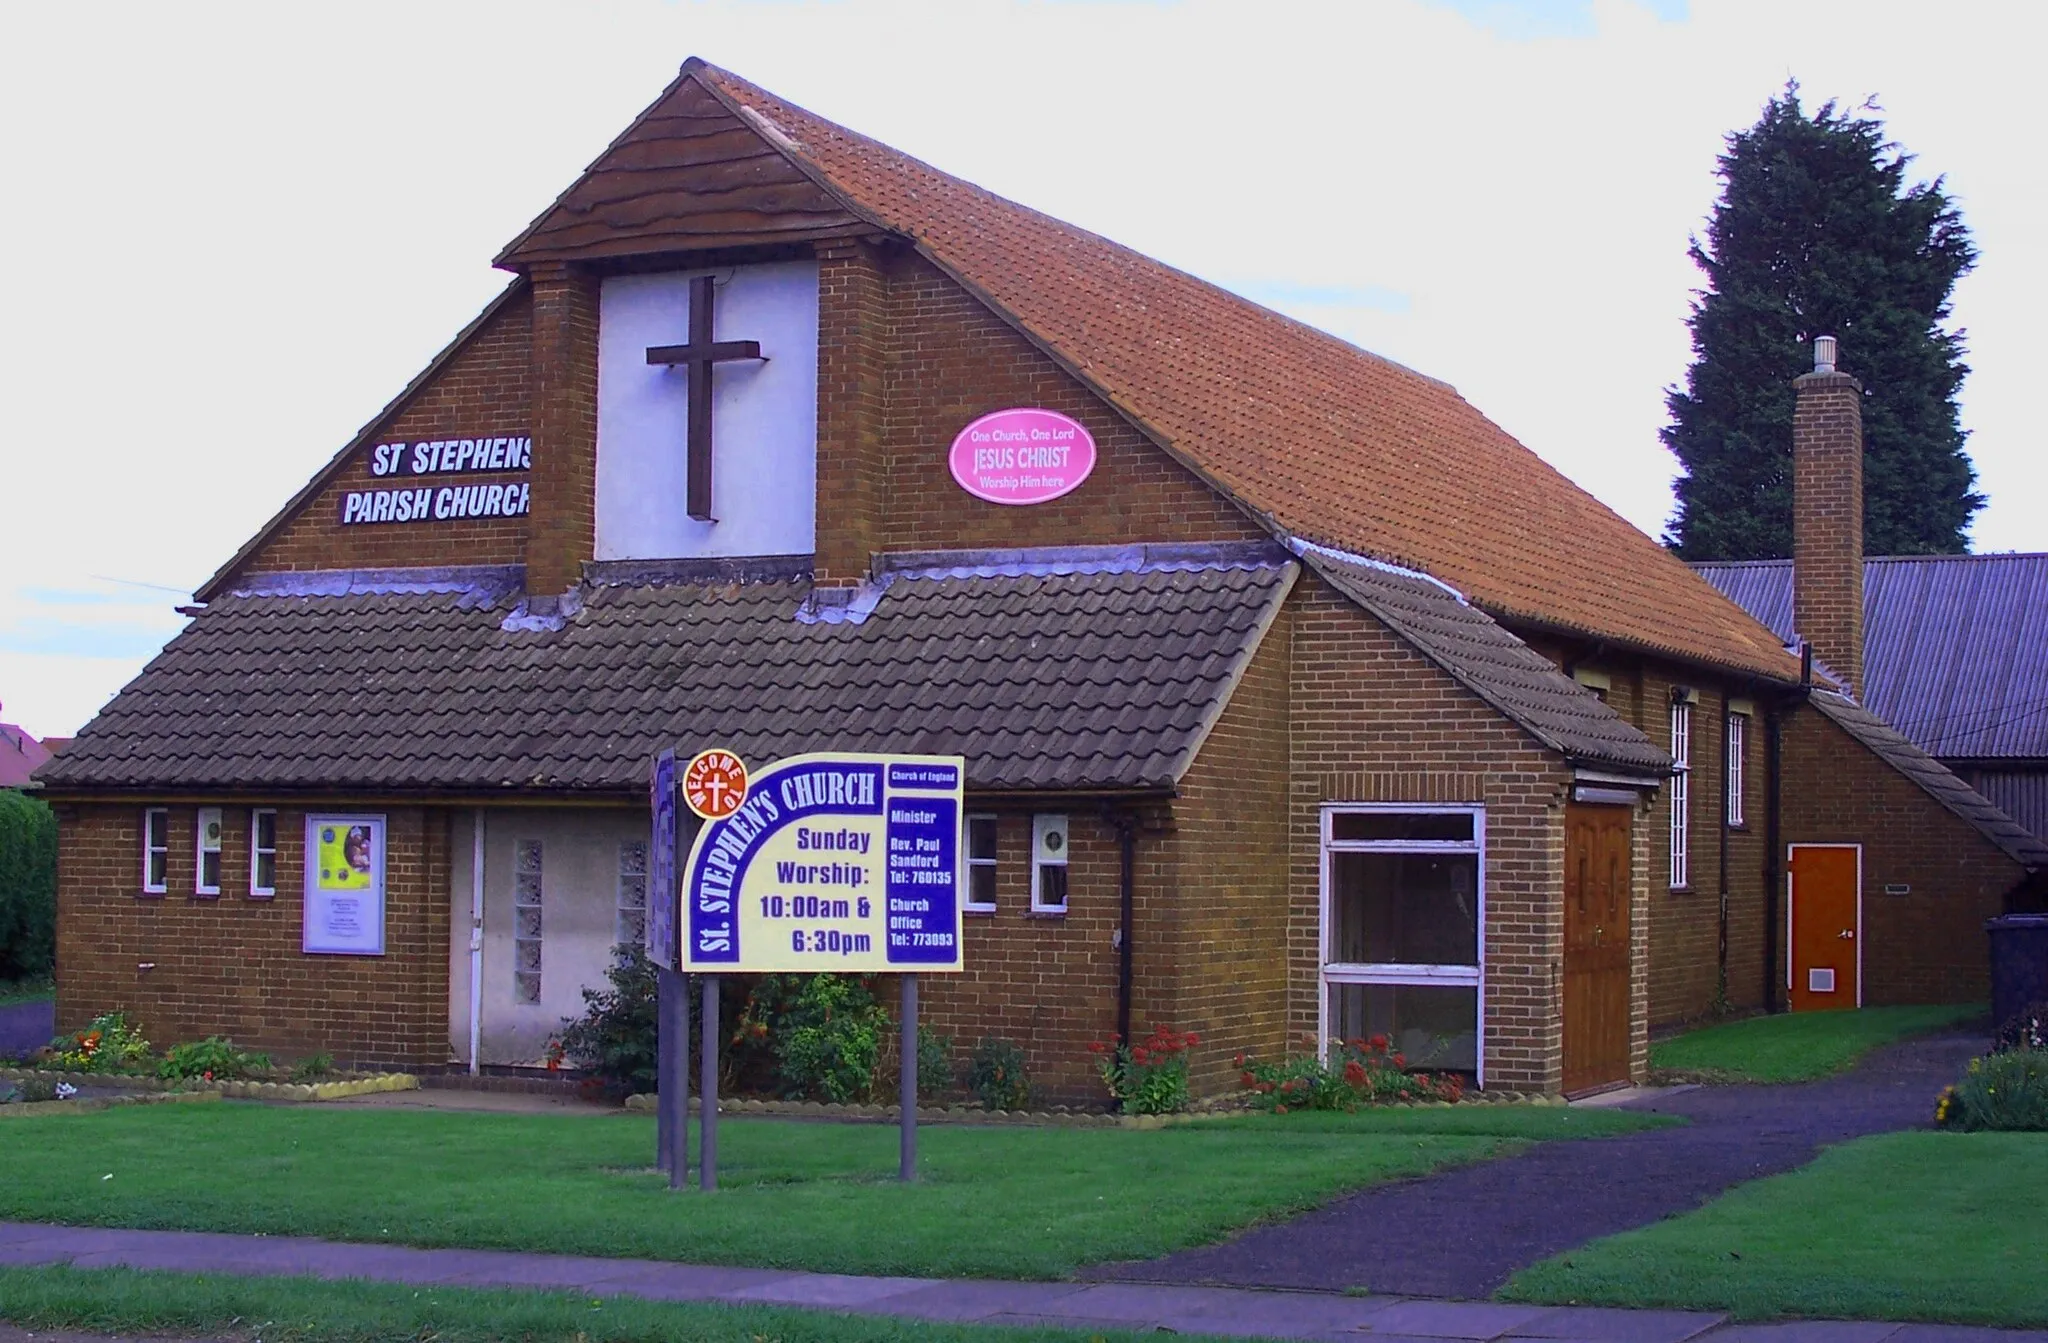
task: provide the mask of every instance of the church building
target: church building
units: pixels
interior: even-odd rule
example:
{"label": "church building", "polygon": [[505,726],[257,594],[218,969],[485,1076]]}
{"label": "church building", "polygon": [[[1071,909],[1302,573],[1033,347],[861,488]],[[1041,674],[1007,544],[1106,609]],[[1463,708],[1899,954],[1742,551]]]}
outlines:
{"label": "church building", "polygon": [[[1048,1099],[1097,1096],[1088,1044],[1126,1026],[1197,1031],[1197,1090],[1228,1090],[1239,1051],[1273,1057],[1328,1038],[1388,1033],[1414,1065],[1461,1070],[1485,1087],[1580,1093],[1642,1077],[1651,1026],[1737,1005],[1813,1007],[1984,996],[1982,924],[2048,867],[2048,849],[1856,702],[1856,677],[1805,623],[1822,669],[1439,382],[953,177],[695,60],[498,258],[506,289],[196,593],[189,626],[38,777],[60,814],[59,1025],[124,1007],[160,1042],[222,1033],[249,1047],[427,1072],[531,1067],[669,891],[650,889],[648,770],[658,752],[729,748],[753,767],[814,749],[961,755],[967,766],[965,973],[926,981],[924,1018],[964,1050],[989,1035],[1018,1041]],[[1855,379],[1828,369],[1801,381],[1802,458],[1839,475],[1860,452]]]}

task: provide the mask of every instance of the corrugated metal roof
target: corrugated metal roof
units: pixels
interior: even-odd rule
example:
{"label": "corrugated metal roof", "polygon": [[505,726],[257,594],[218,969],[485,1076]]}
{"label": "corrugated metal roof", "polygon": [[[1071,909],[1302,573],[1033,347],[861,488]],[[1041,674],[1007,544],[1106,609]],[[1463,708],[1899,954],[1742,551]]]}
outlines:
{"label": "corrugated metal roof", "polygon": [[1966,769],[1957,772],[1982,795],[2039,838],[2048,841],[2048,770]]}
{"label": "corrugated metal roof", "polygon": [[[1865,697],[1870,707],[1927,752],[1946,760],[2048,759],[2048,554],[1872,558],[1865,562]],[[1697,564],[1700,573],[1783,638],[1792,637],[1792,566],[1790,560]]]}

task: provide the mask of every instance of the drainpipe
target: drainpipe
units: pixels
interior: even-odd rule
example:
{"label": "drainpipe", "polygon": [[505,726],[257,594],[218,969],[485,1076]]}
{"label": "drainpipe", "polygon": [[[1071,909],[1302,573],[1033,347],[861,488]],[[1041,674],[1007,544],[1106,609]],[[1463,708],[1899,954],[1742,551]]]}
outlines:
{"label": "drainpipe", "polygon": [[1118,958],[1117,1034],[1125,1045],[1130,1043],[1134,969],[1133,927],[1134,923],[1136,818],[1130,812],[1116,812],[1110,819],[1117,832],[1119,841],[1119,926],[1115,941]]}
{"label": "drainpipe", "polygon": [[481,980],[482,975],[483,947],[485,838],[485,810],[478,808],[473,810],[472,829],[472,872],[469,983],[469,1072],[473,1077],[480,1074]]}
{"label": "drainpipe", "polygon": [[1781,849],[1782,744],[1781,737],[1781,703],[1775,698],[1767,702],[1765,710],[1766,771],[1766,847],[1763,945],[1764,953],[1764,1006],[1768,1013],[1780,1012],[1778,964],[1779,900],[1782,881],[1780,867]]}

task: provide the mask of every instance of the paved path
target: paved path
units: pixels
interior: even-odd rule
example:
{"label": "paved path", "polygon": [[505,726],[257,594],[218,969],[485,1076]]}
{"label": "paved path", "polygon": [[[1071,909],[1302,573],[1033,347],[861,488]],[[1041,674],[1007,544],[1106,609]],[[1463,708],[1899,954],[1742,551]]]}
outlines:
{"label": "paved path", "polygon": [[47,1046],[55,1033],[54,999],[44,999],[0,1007],[0,1059],[18,1058]]}
{"label": "paved path", "polygon": [[[1288,1339],[1346,1339],[1358,1343],[1417,1343],[1421,1340],[1545,1340],[1555,1343],[1938,1343],[2048,1343],[2048,1334],[1858,1322],[1819,1322],[1764,1326],[1730,1326],[1720,1315],[1665,1311],[1625,1311],[1221,1288],[1113,1283],[1038,1283],[866,1277],[478,1250],[414,1248],[290,1238],[0,1223],[0,1265],[69,1264],[82,1268],[126,1267],[196,1273],[367,1279],[401,1284],[565,1290],[583,1295],[799,1307],[963,1323],[1065,1326]],[[26,1338],[0,1324],[0,1343]]]}
{"label": "paved path", "polygon": [[1537,1144],[1522,1155],[1367,1189],[1290,1221],[1252,1230],[1230,1241],[1145,1262],[1096,1266],[1082,1273],[1092,1279],[1334,1290],[1354,1287],[1393,1294],[1474,1299],[1487,1297],[1520,1268],[1595,1239],[1696,1208],[1737,1183],[1805,1165],[1822,1144],[1929,1123],[1935,1096],[1984,1045],[1980,1037],[1952,1034],[1885,1047],[1845,1076],[1799,1085],[1706,1087],[1655,1097],[1625,1108],[1687,1116],[1687,1125],[1610,1138]]}

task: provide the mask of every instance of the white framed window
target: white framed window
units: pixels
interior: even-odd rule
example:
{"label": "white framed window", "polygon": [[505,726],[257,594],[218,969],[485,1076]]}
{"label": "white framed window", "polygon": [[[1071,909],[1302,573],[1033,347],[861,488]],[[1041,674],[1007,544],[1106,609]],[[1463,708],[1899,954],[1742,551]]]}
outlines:
{"label": "white framed window", "polygon": [[964,908],[969,911],[993,913],[996,909],[997,851],[998,821],[994,814],[970,814],[967,818],[967,888]]}
{"label": "white framed window", "polygon": [[170,841],[170,814],[168,808],[146,808],[143,814],[142,841],[142,891],[147,894],[162,894],[167,892],[168,860]]}
{"label": "white framed window", "polygon": [[223,828],[223,815],[221,807],[197,808],[195,815],[196,860],[194,894],[202,896],[218,896],[220,892]]}
{"label": "white framed window", "polygon": [[1068,895],[1069,823],[1065,814],[1035,814],[1033,818],[1033,862],[1031,882],[1032,912],[1038,914],[1063,914],[1067,911]]}
{"label": "white framed window", "polygon": [[615,945],[622,947],[645,947],[647,938],[648,885],[648,843],[641,840],[622,841],[618,847],[618,869],[616,899]]}
{"label": "white framed window", "polygon": [[544,855],[542,841],[535,839],[521,839],[514,843],[513,882],[514,948],[512,985],[514,1003],[522,1005],[540,1004],[543,942]]}
{"label": "white framed window", "polygon": [[1746,825],[1745,803],[1746,771],[1746,741],[1747,717],[1739,713],[1730,713],[1726,719],[1726,825],[1738,829]]}
{"label": "white framed window", "polygon": [[250,849],[250,897],[267,898],[275,895],[277,856],[277,812],[273,809],[256,809],[251,812]]}
{"label": "white framed window", "polygon": [[1325,804],[1321,818],[1321,1037],[1323,1041],[1386,1038],[1389,1050],[1402,1054],[1410,1067],[1469,1071],[1483,1086],[1484,890],[1484,809],[1476,805]]}
{"label": "white framed window", "polygon": [[1671,704],[1670,735],[1674,772],[1669,785],[1670,807],[1670,845],[1669,886],[1674,889],[1684,889],[1690,886],[1689,854],[1690,820],[1690,733],[1693,705],[1687,700],[1677,700]]}

